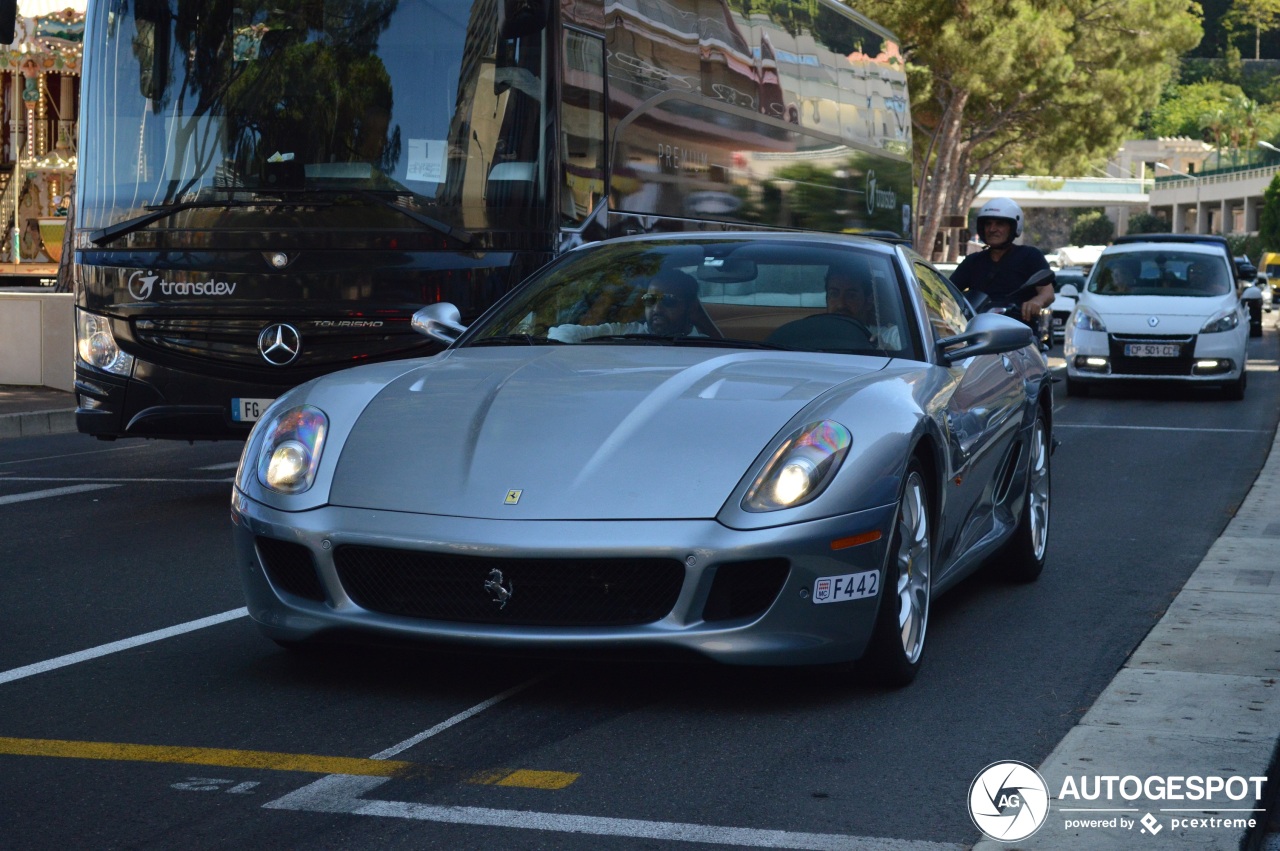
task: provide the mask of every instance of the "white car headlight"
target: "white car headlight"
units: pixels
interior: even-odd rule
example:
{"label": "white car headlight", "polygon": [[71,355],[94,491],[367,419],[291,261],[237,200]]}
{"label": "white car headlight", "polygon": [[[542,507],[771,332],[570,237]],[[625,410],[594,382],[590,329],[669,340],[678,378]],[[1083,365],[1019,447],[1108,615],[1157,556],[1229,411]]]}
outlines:
{"label": "white car headlight", "polygon": [[1201,333],[1212,333],[1223,332],[1235,329],[1239,324],[1239,315],[1237,310],[1233,308],[1214,315],[1211,319],[1207,321],[1201,329]]}
{"label": "white car headlight", "polygon": [[276,414],[264,428],[256,465],[258,481],[266,488],[282,494],[297,494],[307,491],[314,481],[328,429],[327,416],[314,406],[303,405],[286,409]]}
{"label": "white car headlight", "polygon": [[127,376],[131,375],[135,359],[121,350],[115,340],[110,327],[110,320],[106,317],[76,309],[77,329],[77,355],[82,362],[112,374]]}
{"label": "white car headlight", "polygon": [[1086,331],[1106,332],[1106,327],[1100,316],[1085,307],[1077,306],[1072,322],[1073,327],[1079,330]]}
{"label": "white car headlight", "polygon": [[850,431],[838,422],[826,420],[806,425],[788,438],[773,456],[753,483],[743,501],[743,508],[748,511],[759,512],[776,510],[804,504],[817,496],[831,480],[846,454],[851,441]]}

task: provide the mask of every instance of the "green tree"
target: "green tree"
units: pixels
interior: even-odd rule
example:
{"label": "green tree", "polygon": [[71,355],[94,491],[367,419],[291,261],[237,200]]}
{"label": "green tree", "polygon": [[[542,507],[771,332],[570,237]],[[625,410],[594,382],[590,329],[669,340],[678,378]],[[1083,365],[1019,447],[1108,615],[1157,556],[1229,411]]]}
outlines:
{"label": "green tree", "polygon": [[1265,250],[1275,251],[1280,249],[1280,174],[1276,174],[1264,192],[1264,203],[1259,215],[1259,224],[1258,235]]}
{"label": "green tree", "polygon": [[1071,245],[1101,245],[1109,243],[1114,238],[1115,228],[1114,223],[1100,210],[1090,210],[1077,216],[1071,228]]}
{"label": "green tree", "polygon": [[1244,96],[1240,87],[1218,81],[1207,81],[1173,88],[1167,97],[1161,100],[1150,113],[1147,125],[1149,134],[1154,137],[1175,136],[1201,137],[1204,125],[1203,117],[1219,111],[1225,113],[1233,99]]}
{"label": "green tree", "polygon": [[1280,23],[1280,0],[1234,0],[1232,7],[1223,18],[1223,23],[1231,37],[1241,31],[1252,31],[1254,38],[1254,60],[1260,59],[1260,42],[1261,34],[1275,29]]}
{"label": "green tree", "polygon": [[858,7],[901,37],[911,72],[916,167],[920,177],[917,245],[930,246],[944,217],[963,214],[992,173],[1048,173],[1075,168],[1113,152],[1145,110],[1154,107],[1179,55],[1197,44],[1201,36],[1199,4],[1191,0],[1062,0],[1052,3],[1029,0],[867,0]]}
{"label": "green tree", "polygon": [[1165,220],[1155,215],[1148,213],[1138,213],[1130,216],[1127,225],[1127,234],[1167,233],[1171,231],[1171,225]]}

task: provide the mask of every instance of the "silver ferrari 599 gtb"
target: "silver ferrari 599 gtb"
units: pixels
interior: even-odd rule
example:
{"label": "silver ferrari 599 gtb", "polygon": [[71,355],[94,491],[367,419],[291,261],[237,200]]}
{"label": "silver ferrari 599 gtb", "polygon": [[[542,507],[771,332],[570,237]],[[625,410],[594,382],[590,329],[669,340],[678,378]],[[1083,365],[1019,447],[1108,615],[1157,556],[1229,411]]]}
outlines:
{"label": "silver ferrari 599 gtb", "polygon": [[965,298],[923,259],[904,247],[848,235],[721,233],[628,237],[574,249],[527,280],[466,329],[452,305],[434,304],[417,313],[415,327],[450,344],[434,357],[355,367],[299,386],[274,402],[247,441],[233,493],[234,535],[250,614],[267,636],[285,645],[379,637],[508,650],[679,649],[734,664],[829,664],[859,660],[888,683],[909,683],[922,662],[932,597],[986,563],[1019,582],[1035,579],[1043,568],[1049,521],[1052,398],[1050,375],[1028,327],[1009,317],[974,313]]}

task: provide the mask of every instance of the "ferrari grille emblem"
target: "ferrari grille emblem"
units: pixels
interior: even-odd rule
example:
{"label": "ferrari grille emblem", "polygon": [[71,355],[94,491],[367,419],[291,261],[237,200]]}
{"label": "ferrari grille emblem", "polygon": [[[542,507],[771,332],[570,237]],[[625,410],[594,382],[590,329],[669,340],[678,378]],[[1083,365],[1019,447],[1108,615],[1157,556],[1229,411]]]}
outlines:
{"label": "ferrari grille emblem", "polygon": [[489,577],[484,584],[484,589],[489,592],[494,602],[498,604],[499,609],[503,609],[513,594],[514,586],[509,580],[504,584],[504,577],[501,571],[495,568],[490,571]]}
{"label": "ferrari grille emblem", "polygon": [[505,504],[510,505],[518,504],[523,491],[519,489],[512,489],[507,492],[505,499]]}

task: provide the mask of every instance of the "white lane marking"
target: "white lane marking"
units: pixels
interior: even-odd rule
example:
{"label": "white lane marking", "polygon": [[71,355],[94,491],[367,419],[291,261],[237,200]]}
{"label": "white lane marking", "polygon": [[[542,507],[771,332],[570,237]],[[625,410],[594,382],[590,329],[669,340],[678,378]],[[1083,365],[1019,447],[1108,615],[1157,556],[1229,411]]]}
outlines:
{"label": "white lane marking", "polygon": [[52,670],[118,652],[247,616],[247,607],[238,609],[165,628],[19,668],[0,673],[0,685]]}
{"label": "white lane marking", "polygon": [[240,461],[232,461],[232,462],[203,466],[194,468],[198,470],[215,471],[236,469]]}
{"label": "white lane marking", "polygon": [[675,841],[757,848],[811,849],[815,851],[841,851],[846,848],[864,851],[962,851],[966,845],[912,840],[707,825],[458,806],[441,806],[361,798],[366,793],[391,780],[387,778],[331,775],[267,804],[265,808],[399,818],[433,822]]}
{"label": "white lane marking", "polygon": [[6,465],[37,462],[63,459],[88,455],[134,450],[147,448],[148,443],[139,444],[81,452],[41,457],[0,462],[0,465]]}
{"label": "white lane marking", "polygon": [[[832,850],[857,849],[861,851],[963,851],[964,845],[920,841],[732,827],[470,807],[432,805],[363,798],[392,778],[339,775],[329,775],[268,803],[263,808],[296,811],[336,813],[408,819],[444,823],[689,842],[743,847]],[[547,674],[513,687],[371,757],[385,760],[455,725],[546,679]]]}
{"label": "white lane marking", "polygon": [[442,722],[370,757],[370,759],[386,760],[429,738],[469,718],[546,679],[547,674],[511,688]]}
{"label": "white lane marking", "polygon": [[[23,493],[0,496],[0,505],[5,505],[35,500],[50,498],[77,493],[87,492],[118,487],[118,484],[87,484],[34,491]],[[22,479],[5,479],[5,481],[25,481]]]}
{"label": "white lane marking", "polygon": [[15,476],[5,474],[3,481],[12,482],[101,482],[124,483],[229,483],[234,481],[234,477],[224,478],[172,478],[88,477],[39,477]]}
{"label": "white lane marking", "polygon": [[1183,432],[1228,433],[1233,434],[1272,434],[1272,431],[1264,429],[1203,428],[1199,427],[1172,427],[1129,425],[1090,424],[1084,423],[1065,423],[1054,421],[1054,428],[1077,428],[1148,431]]}

